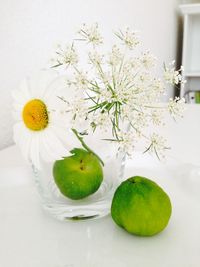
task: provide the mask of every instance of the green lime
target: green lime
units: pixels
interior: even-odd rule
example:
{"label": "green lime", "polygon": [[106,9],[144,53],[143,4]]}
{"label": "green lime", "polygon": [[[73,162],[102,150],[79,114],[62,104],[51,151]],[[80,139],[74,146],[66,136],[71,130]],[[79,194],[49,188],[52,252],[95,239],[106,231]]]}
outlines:
{"label": "green lime", "polygon": [[120,184],[115,193],[112,201],[111,212],[112,217],[116,224],[120,226],[130,233],[141,236],[151,236],[156,234],[162,231],[167,225],[171,215],[172,209],[170,200],[167,194],[154,182],[146,178],[138,176],[136,176],[128,179]]}
{"label": "green lime", "polygon": [[100,163],[97,157],[93,154],[83,149],[76,148],[71,151],[73,155],[57,161],[54,163],[53,170],[53,174],[55,182],[59,189],[62,194],[67,197],[73,199],[81,199],[86,197],[92,194],[97,191],[101,184],[103,179],[103,171]]}

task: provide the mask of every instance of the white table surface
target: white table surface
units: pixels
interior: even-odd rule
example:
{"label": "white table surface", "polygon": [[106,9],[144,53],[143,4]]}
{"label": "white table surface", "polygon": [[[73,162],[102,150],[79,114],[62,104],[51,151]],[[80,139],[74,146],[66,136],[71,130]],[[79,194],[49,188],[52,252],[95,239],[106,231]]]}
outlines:
{"label": "white table surface", "polygon": [[126,177],[137,174],[145,175],[153,179],[161,185],[170,196],[173,207],[173,213],[169,225],[161,234],[147,238],[137,237],[129,234],[114,224],[109,216],[94,221],[74,222],[60,222],[50,217],[42,211],[36,189],[34,185],[30,168],[23,160],[15,145],[0,152],[0,267],[148,267],[200,267],[200,174],[194,170],[191,176],[192,163],[200,164],[200,106],[190,106],[183,120],[178,125],[169,124],[169,129],[166,133],[173,147],[172,156],[174,157],[169,164],[162,164],[147,157],[137,157],[127,162]]}

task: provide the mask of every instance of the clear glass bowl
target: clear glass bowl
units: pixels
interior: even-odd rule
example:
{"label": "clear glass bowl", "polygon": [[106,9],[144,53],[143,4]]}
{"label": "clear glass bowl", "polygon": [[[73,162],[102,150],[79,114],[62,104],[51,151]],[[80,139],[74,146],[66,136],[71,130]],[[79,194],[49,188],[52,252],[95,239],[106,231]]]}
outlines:
{"label": "clear glass bowl", "polygon": [[36,169],[33,165],[33,170],[36,183],[41,198],[43,209],[53,216],[60,220],[81,220],[99,218],[109,214],[110,210],[111,203],[113,195],[117,187],[121,181],[123,177],[125,164],[125,155],[121,153],[117,153],[117,150],[111,145],[104,141],[105,142],[95,142],[99,145],[91,147],[101,157],[104,162],[103,172],[104,174],[104,178],[102,183],[99,189],[93,194],[88,197],[84,198],[80,200],[72,200],[68,198],[61,194],[57,186],[54,181],[53,174],[52,175],[53,164],[44,163],[41,170]]}

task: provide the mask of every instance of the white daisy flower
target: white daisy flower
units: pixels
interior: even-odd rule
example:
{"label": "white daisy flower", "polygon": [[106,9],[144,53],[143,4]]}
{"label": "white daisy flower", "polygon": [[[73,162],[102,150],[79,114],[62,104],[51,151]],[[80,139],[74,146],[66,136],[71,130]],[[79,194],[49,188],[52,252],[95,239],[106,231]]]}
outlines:
{"label": "white daisy flower", "polygon": [[21,148],[22,153],[26,160],[30,161],[36,168],[40,168],[40,163],[41,159],[50,162],[61,158],[70,155],[70,151],[72,148],[72,134],[67,126],[65,122],[64,116],[57,112],[60,105],[60,101],[57,96],[58,94],[58,90],[64,89],[64,84],[54,71],[42,71],[31,78],[25,79],[21,84],[19,89],[13,91],[14,105],[14,116],[16,120],[14,127],[14,142]]}

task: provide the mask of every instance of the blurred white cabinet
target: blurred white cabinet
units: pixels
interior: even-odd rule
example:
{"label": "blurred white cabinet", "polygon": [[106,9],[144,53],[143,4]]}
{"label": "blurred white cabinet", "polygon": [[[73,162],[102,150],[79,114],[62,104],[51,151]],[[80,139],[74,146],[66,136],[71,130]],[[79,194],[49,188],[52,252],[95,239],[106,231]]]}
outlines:
{"label": "blurred white cabinet", "polygon": [[200,91],[200,4],[187,4],[179,6],[184,17],[183,43],[182,60],[182,65],[184,66],[184,70],[183,75],[187,82],[184,87],[181,87],[181,95],[182,97],[186,95],[188,91]]}

